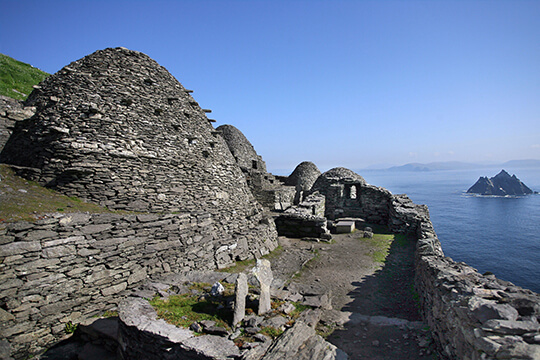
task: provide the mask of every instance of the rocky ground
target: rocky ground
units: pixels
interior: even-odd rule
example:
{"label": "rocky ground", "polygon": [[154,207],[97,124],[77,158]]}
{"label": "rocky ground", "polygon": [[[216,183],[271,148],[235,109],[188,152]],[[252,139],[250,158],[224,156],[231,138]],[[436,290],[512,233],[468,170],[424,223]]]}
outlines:
{"label": "rocky ground", "polygon": [[[413,278],[414,240],[401,237],[391,242],[388,255],[384,262],[378,262],[375,253],[380,250],[380,246],[369,240],[362,238],[363,232],[358,231],[352,234],[334,235],[331,243],[298,240],[280,237],[281,252],[271,258],[275,286],[304,294],[330,294],[331,306],[324,310],[318,329],[321,334],[331,333],[327,340],[346,352],[351,359],[438,359],[427,326],[420,320],[412,282]],[[73,359],[67,353],[63,353],[62,346],[47,352],[41,359]],[[72,355],[82,349],[84,344],[72,345],[64,344],[64,349],[70,349]],[[94,359],[87,344],[87,351],[80,352],[79,359]],[[111,360],[115,356],[109,353]]]}
{"label": "rocky ground", "polygon": [[333,235],[333,243],[311,243],[294,239],[281,239],[284,255],[273,263],[273,268],[277,269],[297,266],[292,260],[298,252],[315,251],[319,254],[301,270],[300,275],[291,281],[289,288],[296,288],[302,292],[331,292],[333,310],[324,312],[321,323],[333,327],[337,325],[337,329],[326,339],[346,352],[353,359],[438,359],[427,326],[421,321],[413,288],[414,254],[415,244],[412,239],[393,240],[385,263],[374,262],[373,253],[377,250],[371,242],[362,239],[362,231],[351,234]]}
{"label": "rocky ground", "polygon": [[349,354],[352,359],[431,359],[436,358],[427,327],[421,322],[413,287],[414,255],[415,241],[408,239],[393,242],[384,264],[374,262],[370,255],[373,250],[368,243],[361,241],[356,234],[334,236],[336,243],[321,253],[320,260],[310,265],[298,282],[304,285],[309,284],[322,284],[329,287],[333,294],[333,305],[336,310],[341,310],[341,316],[345,316],[346,322],[329,336],[328,340]]}

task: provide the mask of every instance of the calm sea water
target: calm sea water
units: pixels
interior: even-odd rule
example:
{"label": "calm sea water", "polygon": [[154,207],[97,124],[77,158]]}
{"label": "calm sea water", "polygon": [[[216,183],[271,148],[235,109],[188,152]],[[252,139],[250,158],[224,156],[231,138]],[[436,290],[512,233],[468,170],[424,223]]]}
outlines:
{"label": "calm sea water", "polygon": [[[414,172],[358,171],[370,184],[383,187],[395,194],[406,193],[416,204],[428,204],[431,218],[446,255],[457,261],[463,261],[482,272],[490,271],[500,278],[540,293],[540,195],[532,195],[521,197],[485,197],[466,195],[466,190],[475,183],[480,176],[493,177],[500,169],[489,169],[449,171]],[[540,169],[508,169],[509,174],[514,174],[531,189],[540,192]]]}

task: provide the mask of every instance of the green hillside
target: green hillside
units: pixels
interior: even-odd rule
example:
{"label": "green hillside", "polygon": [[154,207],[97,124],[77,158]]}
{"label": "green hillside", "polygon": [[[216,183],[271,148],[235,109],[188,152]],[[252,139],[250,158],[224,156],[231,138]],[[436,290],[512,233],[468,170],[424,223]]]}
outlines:
{"label": "green hillside", "polygon": [[32,90],[32,86],[37,84],[50,75],[30,65],[22,62],[0,53],[0,94],[16,99],[25,100]]}

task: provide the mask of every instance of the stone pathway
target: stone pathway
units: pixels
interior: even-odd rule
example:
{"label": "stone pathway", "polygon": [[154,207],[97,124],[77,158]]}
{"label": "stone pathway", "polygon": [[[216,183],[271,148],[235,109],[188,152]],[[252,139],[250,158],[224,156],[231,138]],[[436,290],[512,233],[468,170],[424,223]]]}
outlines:
{"label": "stone pathway", "polygon": [[[352,234],[334,235],[334,244],[314,243],[310,245],[319,254],[301,271],[301,276],[294,278],[289,287],[298,289],[302,292],[331,292],[333,310],[323,314],[321,324],[338,327],[327,340],[346,352],[353,359],[401,359],[436,359],[435,350],[427,327],[421,320],[414,297],[413,286],[415,245],[413,240],[399,242],[394,240],[385,264],[374,262],[372,254],[374,250],[372,245],[361,238],[362,231]],[[289,243],[284,245],[284,252],[288,252],[288,246],[298,248],[300,240],[287,239]]]}

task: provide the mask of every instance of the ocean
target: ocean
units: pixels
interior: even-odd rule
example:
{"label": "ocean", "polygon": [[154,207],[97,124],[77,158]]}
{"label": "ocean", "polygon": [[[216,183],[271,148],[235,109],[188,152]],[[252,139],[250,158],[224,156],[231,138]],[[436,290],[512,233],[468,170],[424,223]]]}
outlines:
{"label": "ocean", "polygon": [[[370,184],[383,187],[395,194],[406,193],[415,203],[428,205],[431,219],[441,243],[445,255],[458,262],[462,261],[476,268],[480,273],[491,272],[499,278],[540,293],[540,195],[532,195],[520,197],[485,197],[466,194],[467,189],[475,183],[480,176],[494,177],[501,169],[484,169],[475,170],[455,170],[416,172],[373,170],[356,171]],[[519,169],[507,168],[508,173],[515,175],[532,190],[540,192],[540,169]]]}

